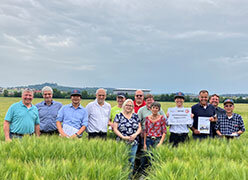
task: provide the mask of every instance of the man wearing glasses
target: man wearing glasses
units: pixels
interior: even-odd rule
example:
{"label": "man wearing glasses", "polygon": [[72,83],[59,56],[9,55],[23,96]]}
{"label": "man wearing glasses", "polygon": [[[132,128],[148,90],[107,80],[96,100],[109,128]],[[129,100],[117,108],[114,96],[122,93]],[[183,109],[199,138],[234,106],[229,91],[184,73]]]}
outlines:
{"label": "man wearing glasses", "polygon": [[138,110],[142,107],[146,105],[146,102],[144,100],[144,92],[141,90],[136,90],[135,94],[134,107],[134,112],[137,113],[138,113]]}
{"label": "man wearing glasses", "polygon": [[225,137],[229,139],[230,138],[239,137],[245,130],[244,123],[241,116],[239,114],[233,113],[234,107],[234,101],[231,99],[226,99],[224,102],[224,108],[226,112],[226,113],[219,116],[218,115],[218,120],[216,124],[216,133],[217,133],[219,137]]}

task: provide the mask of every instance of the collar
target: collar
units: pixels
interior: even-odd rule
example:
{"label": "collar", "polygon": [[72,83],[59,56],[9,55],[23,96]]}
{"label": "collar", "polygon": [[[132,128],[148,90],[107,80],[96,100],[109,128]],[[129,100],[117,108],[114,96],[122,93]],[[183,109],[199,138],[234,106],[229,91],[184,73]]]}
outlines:
{"label": "collar", "polygon": [[[43,105],[47,105],[45,101],[43,101]],[[54,101],[52,99],[51,105],[53,105]]]}
{"label": "collar", "polygon": [[143,103],[139,106],[137,105],[135,99],[134,102],[134,106],[139,107],[145,106],[146,104],[144,100]]}
{"label": "collar", "polygon": [[96,98],[94,102],[97,106],[102,107],[104,107],[106,103],[105,102],[104,100],[104,104],[102,106],[98,104],[97,100]]}
{"label": "collar", "polygon": [[[22,99],[20,102],[21,106],[26,107],[26,108],[28,107],[24,105]],[[33,104],[31,102],[31,107],[29,109],[33,107]]]}
{"label": "collar", "polygon": [[[202,106],[199,102],[199,106],[204,108],[206,106]],[[207,103],[206,108],[211,104]]]}
{"label": "collar", "polygon": [[[80,104],[77,109],[82,109],[83,108],[81,104]],[[71,104],[73,103],[69,104],[70,107],[75,109],[75,107]]]}

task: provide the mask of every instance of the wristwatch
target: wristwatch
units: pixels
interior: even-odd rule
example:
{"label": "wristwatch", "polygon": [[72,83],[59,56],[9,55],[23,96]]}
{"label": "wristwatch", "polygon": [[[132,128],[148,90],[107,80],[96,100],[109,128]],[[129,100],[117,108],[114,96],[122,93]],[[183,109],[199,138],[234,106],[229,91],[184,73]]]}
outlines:
{"label": "wristwatch", "polygon": [[76,132],[75,135],[79,138],[80,138],[80,134],[79,136]]}

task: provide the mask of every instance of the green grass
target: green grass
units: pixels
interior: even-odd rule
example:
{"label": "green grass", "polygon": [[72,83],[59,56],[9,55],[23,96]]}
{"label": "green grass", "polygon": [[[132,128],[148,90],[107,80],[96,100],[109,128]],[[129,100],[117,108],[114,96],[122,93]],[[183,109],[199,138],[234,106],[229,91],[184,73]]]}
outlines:
{"label": "green grass", "polygon": [[[61,138],[57,136],[36,138],[34,137],[24,137],[21,141],[17,140],[8,143],[4,142],[3,125],[4,117],[10,105],[22,99],[18,98],[0,98],[0,116],[1,120],[0,127],[0,179],[87,179],[91,180],[100,179],[111,179],[115,180],[123,179],[127,179],[129,171],[128,168],[128,150],[125,144],[119,143],[112,139],[106,141],[96,140],[87,141],[86,135],[81,139],[71,139]],[[246,132],[238,139],[228,141],[221,139],[208,139],[200,142],[190,139],[190,142],[181,145],[177,148],[172,148],[166,141],[162,147],[153,150],[154,160],[146,178],[150,180],[179,179],[248,179],[248,135]],[[248,120],[248,116],[247,112],[248,108],[248,104],[235,104],[235,112],[241,115],[246,125]],[[176,103],[161,103],[165,113],[168,107],[174,107]],[[61,101],[64,105],[70,103],[70,100],[61,99],[57,101]],[[83,100],[82,103],[84,107],[91,101],[87,100]],[[35,104],[43,100],[34,98],[33,103]],[[190,107],[195,103],[185,103],[185,107]],[[114,100],[109,103],[115,105]]]}

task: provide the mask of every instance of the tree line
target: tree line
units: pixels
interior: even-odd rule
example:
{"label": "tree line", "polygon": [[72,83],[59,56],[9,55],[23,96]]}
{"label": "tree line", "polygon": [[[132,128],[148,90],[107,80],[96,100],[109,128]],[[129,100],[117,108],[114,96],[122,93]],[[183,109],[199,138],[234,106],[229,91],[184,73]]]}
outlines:
{"label": "tree line", "polygon": [[[164,102],[173,102],[174,100],[174,96],[175,94],[171,93],[173,94],[166,94],[154,95],[154,100]],[[54,98],[58,98],[69,99],[70,97],[70,92],[63,92],[55,88],[53,90],[53,96]],[[21,97],[21,92],[15,91],[13,93],[9,93],[9,91],[5,89],[2,96],[7,97]],[[82,98],[83,99],[95,99],[95,94],[89,93],[85,90],[81,92]],[[248,103],[248,99],[243,99],[241,96],[235,99],[234,100],[235,103]],[[186,95],[185,98],[185,102],[197,102],[199,101],[198,98],[190,98],[190,96]],[[108,94],[106,100],[116,100],[116,95],[114,94]],[[34,93],[34,97],[37,98],[43,98],[42,93]],[[126,98],[134,99],[134,95],[130,95],[126,94]],[[222,102],[228,97],[224,97],[220,96],[220,102]]]}

